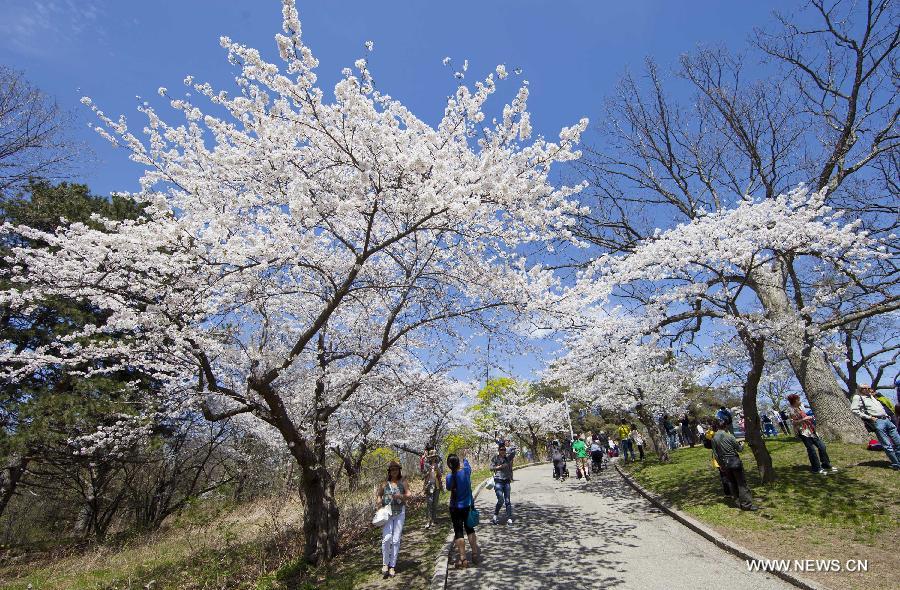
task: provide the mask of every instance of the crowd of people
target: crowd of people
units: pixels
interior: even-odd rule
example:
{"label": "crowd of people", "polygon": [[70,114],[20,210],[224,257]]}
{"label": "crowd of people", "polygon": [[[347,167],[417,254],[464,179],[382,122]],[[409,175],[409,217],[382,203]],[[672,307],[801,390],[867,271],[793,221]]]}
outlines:
{"label": "crowd of people", "polygon": [[[464,452],[448,455],[446,463],[449,470],[445,476],[437,450],[430,448],[422,455],[420,463],[426,509],[426,528],[434,527],[439,515],[441,491],[450,493],[448,508],[457,556],[456,567],[469,567],[465,546],[468,541],[472,563],[478,564],[480,555],[476,531],[479,515],[474,503],[471,485],[472,468]],[[698,419],[685,415],[675,424],[670,416],[662,416],[659,425],[670,449],[700,444],[712,450],[711,463],[719,474],[723,494],[732,497],[740,510],[757,511],[747,480],[740,454],[743,445],[735,436],[734,413],[723,406],[710,418]],[[586,480],[602,471],[607,461],[617,456],[624,462],[645,460],[644,437],[635,424],[622,419],[610,434],[602,430],[577,435],[562,443],[558,440],[550,441],[548,454],[553,466],[553,477],[563,483],[569,476],[567,461],[574,461],[577,478]],[[837,472],[838,468],[831,463],[826,446],[816,431],[814,414],[802,406],[799,394],[789,394],[786,409],[771,409],[759,415],[765,436],[795,434],[805,446],[812,472],[821,475]],[[389,515],[382,527],[382,574],[387,578],[395,575],[406,514],[406,506],[411,494],[398,462],[392,461],[388,466],[386,479],[376,490],[376,505],[381,508],[389,507]],[[851,400],[851,411],[860,417],[888,458],[891,469],[900,470],[900,439],[897,408],[885,397],[867,385],[860,385]],[[493,477],[488,487],[493,489],[496,499],[491,524],[513,526],[513,464],[516,454],[516,447],[509,439],[496,438],[497,452],[490,460],[489,467]]]}

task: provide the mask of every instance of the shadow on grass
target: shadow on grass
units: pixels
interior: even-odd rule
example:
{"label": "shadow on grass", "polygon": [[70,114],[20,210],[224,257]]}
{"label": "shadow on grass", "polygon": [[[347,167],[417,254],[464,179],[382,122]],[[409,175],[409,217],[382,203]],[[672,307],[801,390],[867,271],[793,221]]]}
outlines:
{"label": "shadow on grass", "polygon": [[[890,516],[890,507],[880,496],[893,488],[878,468],[884,468],[884,472],[893,475],[886,461],[867,459],[866,451],[851,445],[828,445],[832,461],[839,467],[839,472],[820,475],[812,472],[803,445],[795,438],[779,437],[766,441],[776,467],[776,482],[762,485],[749,447],[742,453],[749,487],[756,503],[764,509],[758,516],[767,520],[781,522],[791,527],[829,525],[863,525],[867,530]],[[723,494],[718,473],[711,466],[709,449],[679,449],[671,454],[672,461],[662,465],[655,459],[628,466],[628,470],[643,484],[670,501],[677,507],[693,513],[704,511],[704,518],[717,525],[731,524],[728,512],[715,510],[716,506],[734,506]]]}

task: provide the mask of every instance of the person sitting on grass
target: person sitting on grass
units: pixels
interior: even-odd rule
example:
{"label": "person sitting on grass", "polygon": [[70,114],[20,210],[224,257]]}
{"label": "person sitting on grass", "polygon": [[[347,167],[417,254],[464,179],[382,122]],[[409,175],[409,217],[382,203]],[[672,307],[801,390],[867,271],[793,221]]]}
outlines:
{"label": "person sitting on grass", "polygon": [[873,431],[886,454],[890,462],[890,468],[900,471],[900,435],[896,426],[889,418],[886,409],[875,397],[875,393],[871,385],[859,385],[856,393],[851,400],[851,411],[862,419],[869,429]]}
{"label": "person sitting on grass", "polygon": [[711,443],[716,458],[725,475],[733,496],[742,510],[753,511],[759,510],[753,503],[751,494],[747,486],[743,464],[739,455],[740,447],[734,436],[728,429],[728,422],[722,418],[717,418],[718,430],[713,437]]}

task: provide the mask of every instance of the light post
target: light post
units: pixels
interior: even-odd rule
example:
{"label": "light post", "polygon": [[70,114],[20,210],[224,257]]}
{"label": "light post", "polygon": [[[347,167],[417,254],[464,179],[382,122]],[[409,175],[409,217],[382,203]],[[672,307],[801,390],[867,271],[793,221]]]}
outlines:
{"label": "light post", "polygon": [[574,442],[574,431],[572,426],[571,417],[571,413],[567,397],[567,393],[563,392],[564,401],[566,409],[566,415],[570,431],[570,440]]}

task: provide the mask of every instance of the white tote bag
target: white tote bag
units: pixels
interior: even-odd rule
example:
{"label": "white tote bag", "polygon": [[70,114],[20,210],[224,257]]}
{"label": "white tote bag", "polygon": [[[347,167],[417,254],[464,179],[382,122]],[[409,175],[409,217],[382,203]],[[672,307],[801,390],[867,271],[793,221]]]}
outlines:
{"label": "white tote bag", "polygon": [[375,527],[383,527],[387,523],[390,518],[392,514],[391,505],[386,505],[377,510],[371,524]]}

